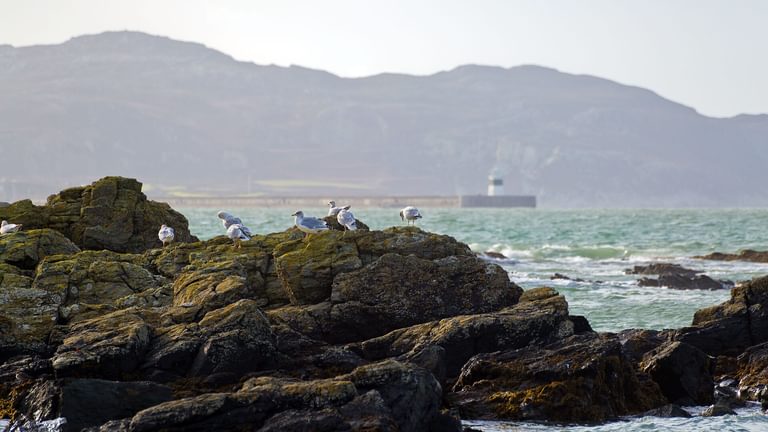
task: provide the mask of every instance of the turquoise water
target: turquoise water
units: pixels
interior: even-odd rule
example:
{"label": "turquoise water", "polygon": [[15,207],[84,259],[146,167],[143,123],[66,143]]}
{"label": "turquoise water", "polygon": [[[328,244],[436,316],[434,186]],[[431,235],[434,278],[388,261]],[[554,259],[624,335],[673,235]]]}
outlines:
{"label": "turquoise water", "polygon": [[[664,329],[690,325],[694,311],[729,299],[729,290],[709,291],[688,291],[637,286],[637,276],[624,274],[625,268],[657,262],[668,262],[703,271],[713,278],[741,281],[768,274],[768,264],[702,261],[690,257],[715,251],[734,252],[746,248],[768,250],[768,210],[552,210],[530,209],[422,209],[423,219],[417,224],[423,229],[453,236],[478,252],[492,250],[502,253],[511,259],[498,262],[508,271],[512,281],[525,288],[545,285],[554,287],[567,298],[571,313],[586,316],[594,329],[600,331],[617,331],[628,328]],[[768,431],[768,417],[754,407],[736,411],[740,415],[711,418],[697,416],[690,419],[635,418],[599,426],[559,426],[523,423],[469,421],[464,424],[488,432],[508,431],[551,430],[575,432],[642,431]],[[283,230],[293,225],[291,214],[296,209],[227,208],[230,212],[241,217],[254,232],[265,233]],[[216,216],[218,209],[178,209],[189,218],[192,232],[203,239],[223,234],[224,230]],[[401,224],[397,209],[353,208],[356,217],[375,230]],[[586,281],[549,280],[555,272]],[[304,209],[306,215],[325,215],[326,208]],[[703,411],[704,407],[689,409],[695,415]]]}

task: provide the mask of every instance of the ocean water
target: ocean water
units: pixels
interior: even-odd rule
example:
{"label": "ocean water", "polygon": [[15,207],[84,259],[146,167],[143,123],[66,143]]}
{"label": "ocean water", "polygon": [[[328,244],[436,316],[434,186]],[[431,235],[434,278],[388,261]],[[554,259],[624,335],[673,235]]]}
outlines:
{"label": "ocean water", "polygon": [[[690,325],[695,310],[723,302],[729,298],[729,290],[710,291],[669,289],[664,287],[640,287],[637,283],[638,275],[625,275],[625,269],[655,262],[669,262],[702,271],[713,278],[739,282],[768,274],[768,264],[706,261],[691,258],[716,251],[735,252],[744,249],[768,250],[768,210],[757,209],[613,210],[479,209],[442,209],[424,208],[418,226],[425,230],[450,235],[467,244],[476,252],[491,251],[501,252],[510,259],[497,261],[509,273],[511,280],[525,289],[541,286],[552,286],[567,298],[571,314],[584,315],[596,331],[618,331],[629,328],[664,329]],[[739,411],[739,415],[714,418],[696,417],[689,419],[636,418],[597,426],[559,426],[524,423],[492,422],[469,422],[465,424],[484,431],[558,430],[563,431],[654,431],[671,430],[768,431],[768,418],[755,406]],[[239,216],[254,232],[265,233],[287,229],[293,224],[292,209],[227,208],[230,212]],[[189,218],[191,231],[203,240],[225,233],[216,215],[218,209],[182,208],[181,212]],[[396,208],[353,208],[354,215],[374,230],[402,224]],[[323,216],[327,208],[303,209],[306,215]],[[556,272],[581,281],[550,279]],[[691,408],[696,415],[704,409]]]}

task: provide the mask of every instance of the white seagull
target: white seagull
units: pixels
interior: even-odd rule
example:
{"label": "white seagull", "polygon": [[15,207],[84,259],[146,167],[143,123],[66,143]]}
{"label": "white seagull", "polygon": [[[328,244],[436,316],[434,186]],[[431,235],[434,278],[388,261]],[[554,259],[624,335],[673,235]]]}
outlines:
{"label": "white seagull", "polygon": [[336,202],[332,200],[328,202],[329,208],[328,216],[337,216],[337,215],[342,209],[345,210],[349,210],[352,206],[348,205],[341,207],[336,207]]}
{"label": "white seagull", "polygon": [[161,241],[164,248],[168,244],[172,243],[175,237],[175,233],[174,229],[163,224],[160,228],[158,235],[159,240]]}
{"label": "white seagull", "polygon": [[5,220],[1,220],[3,221],[0,224],[0,234],[6,234],[10,233],[17,232],[22,229],[22,224],[13,224],[9,223]]}
{"label": "white seagull", "polygon": [[341,209],[337,215],[337,220],[339,224],[343,226],[345,229],[344,235],[347,230],[357,230],[356,224],[356,220],[352,212],[346,209]]}
{"label": "white seagull", "polygon": [[317,233],[330,229],[325,221],[314,217],[305,217],[302,211],[298,211],[291,215],[295,217],[295,225],[298,229],[307,234],[307,237],[312,234]]}
{"label": "white seagull", "polygon": [[243,229],[246,228],[239,224],[233,224],[228,227],[227,232],[228,237],[233,240],[233,244],[234,248],[241,248],[241,241],[245,240],[246,241],[250,240],[251,236],[245,233]]}
{"label": "white seagull", "polygon": [[410,224],[411,221],[413,221],[415,226],[415,220],[422,218],[421,214],[417,208],[411,206],[407,206],[400,211],[401,220],[407,221]]}
{"label": "white seagull", "polygon": [[225,229],[229,230],[230,226],[237,224],[240,225],[240,231],[247,236],[250,237],[253,235],[251,231],[248,227],[244,226],[241,219],[230,214],[224,211],[219,211],[217,215],[218,218],[222,219],[222,223]]}

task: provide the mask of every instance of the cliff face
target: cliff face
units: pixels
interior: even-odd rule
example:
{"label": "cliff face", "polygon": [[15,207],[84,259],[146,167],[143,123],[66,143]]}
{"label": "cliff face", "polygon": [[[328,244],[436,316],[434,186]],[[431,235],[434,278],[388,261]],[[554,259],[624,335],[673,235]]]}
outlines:
{"label": "cliff face", "polygon": [[[224,237],[126,253],[84,249],[55,229],[40,227],[0,237],[0,415],[25,423],[67,417],[63,430],[232,430],[340,430],[461,431],[456,412],[466,417],[576,421],[602,421],[659,407],[668,403],[711,403],[713,379],[730,363],[749,389],[761,389],[766,350],[759,345],[737,358],[748,347],[765,341],[765,282],[735,289],[731,302],[698,314],[694,327],[677,331],[596,334],[583,317],[570,316],[565,299],[549,287],[522,291],[498,265],[480,259],[453,238],[406,226],[377,231],[327,231],[305,239],[297,229],[256,236],[237,249]],[[83,210],[124,201],[140,206],[141,200],[122,199],[118,193],[95,193],[102,185],[66,191],[28,212],[78,240],[83,217],[65,224],[53,217],[60,202],[80,203]],[[748,339],[730,339],[727,346],[713,344],[731,324],[750,331]]]}

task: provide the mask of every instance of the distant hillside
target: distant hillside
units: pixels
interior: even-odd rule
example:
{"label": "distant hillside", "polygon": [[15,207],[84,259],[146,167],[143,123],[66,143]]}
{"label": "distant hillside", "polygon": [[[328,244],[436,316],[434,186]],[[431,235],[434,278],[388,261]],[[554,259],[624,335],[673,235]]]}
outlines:
{"label": "distant hillside", "polygon": [[504,173],[508,192],[537,194],[543,206],[767,206],[768,116],[739,116],[728,119],[709,118],[647,90],[589,76],[567,74],[538,66],[504,68],[469,65],[428,76],[386,74],[348,80],[322,71],[244,63],[202,45],[134,32],[112,32],[75,38],[58,46],[0,47],[0,201],[17,198],[25,193],[57,192],[62,185],[87,183],[106,174],[137,177],[154,188],[149,195],[202,191],[223,195],[253,193],[330,196],[364,194],[447,194],[484,192],[488,174],[495,168]]}

